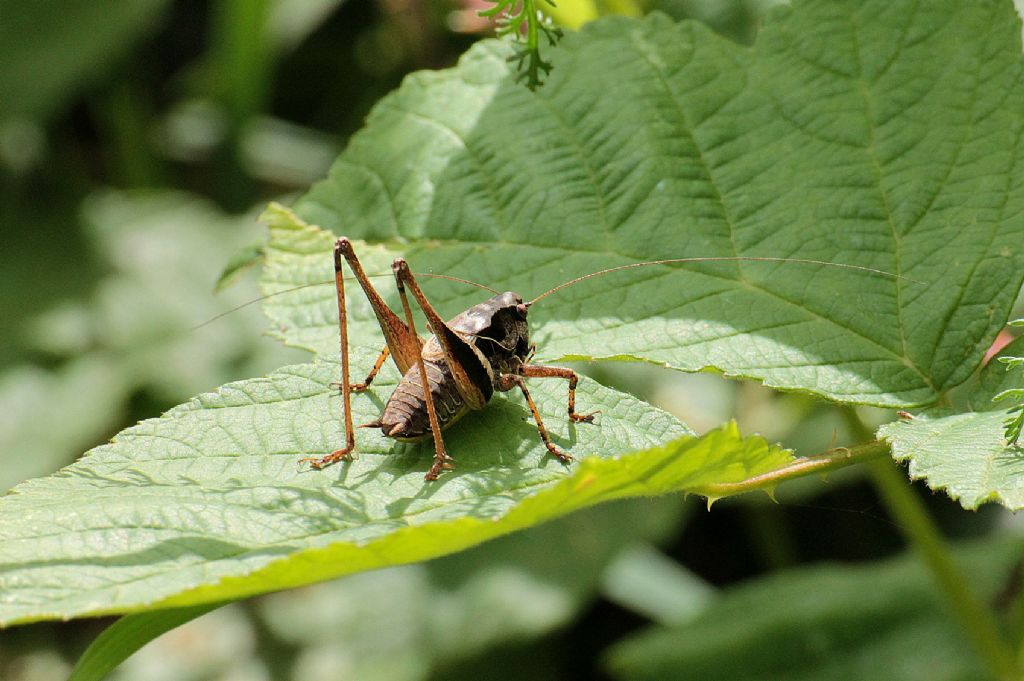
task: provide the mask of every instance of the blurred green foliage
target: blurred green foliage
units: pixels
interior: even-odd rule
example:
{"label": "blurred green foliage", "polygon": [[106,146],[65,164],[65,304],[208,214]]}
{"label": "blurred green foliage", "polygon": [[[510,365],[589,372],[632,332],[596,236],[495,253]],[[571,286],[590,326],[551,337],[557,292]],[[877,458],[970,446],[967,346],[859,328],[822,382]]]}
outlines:
{"label": "blurred green foliage", "polygon": [[[233,256],[260,237],[251,216],[268,200],[302,189],[321,177],[373,104],[412,70],[450,66],[476,36],[454,32],[457,13],[479,9],[474,2],[378,0],[193,0],[97,3],[80,0],[0,1],[0,396],[0,489],[57,469],[123,427],[227,381],[266,372],[295,358],[260,335],[264,324],[252,307],[201,329],[192,328],[258,294],[244,272],[226,294],[214,295],[217,278]],[[782,678],[755,655],[783,644],[790,659],[810,650],[848,668],[831,678],[879,678],[878,660],[916,660],[900,653],[934,649],[936,640],[958,655],[947,678],[983,678],[958,637],[939,621],[943,616],[920,573],[903,563],[843,569],[828,565],[777,576],[776,571],[819,561],[874,561],[901,548],[900,535],[856,470],[819,482],[782,486],[776,506],[754,498],[716,505],[714,514],[695,511],[676,497],[603,506],[433,562],[370,573],[221,609],[157,640],[114,673],[122,679],[541,678],[681,678],[684,668],[730,659],[751,678]],[[630,364],[590,372],[676,413],[699,430],[735,414],[747,430],[796,444],[805,455],[858,437],[858,420],[820,402],[705,375],[685,376]],[[0,678],[16,681],[60,680],[106,620],[40,624],[0,632]],[[751,43],[772,0],[654,0],[628,6],[702,21],[736,41]],[[968,514],[942,496],[922,495],[945,532],[957,537],[1013,535],[1013,520],[996,507]],[[984,589],[1019,641],[1024,621],[1012,549],[1007,560],[982,561]],[[799,609],[808,590],[831,598],[816,611]],[[664,628],[614,647],[650,620]],[[860,409],[859,422],[881,422],[879,413]],[[627,11],[609,0],[594,11]],[[860,603],[881,582],[887,589]],[[837,640],[842,655],[827,655]]]}
{"label": "blurred green foliage", "polygon": [[[752,681],[763,679],[794,681],[853,681],[889,678],[954,681],[985,678],[985,673],[952,622],[943,616],[942,606],[921,564],[905,557],[864,566],[824,564],[793,570],[725,591],[714,607],[680,626],[651,628],[619,644],[610,651],[609,663],[621,678],[633,680],[677,679],[680,668],[705,681]],[[1016,541],[1000,545],[973,546],[960,551],[958,556],[977,587],[989,598],[996,597],[1021,554]]]}

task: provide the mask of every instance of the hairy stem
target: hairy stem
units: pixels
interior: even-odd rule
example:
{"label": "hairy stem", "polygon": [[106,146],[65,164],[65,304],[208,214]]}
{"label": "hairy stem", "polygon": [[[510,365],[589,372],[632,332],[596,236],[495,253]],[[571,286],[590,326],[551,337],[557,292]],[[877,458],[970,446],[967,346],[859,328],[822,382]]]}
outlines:
{"label": "hairy stem", "polygon": [[969,640],[993,676],[1001,680],[1022,679],[1014,655],[1001,633],[993,613],[985,607],[970,587],[967,577],[954,562],[948,547],[921,501],[895,464],[891,461],[879,460],[872,463],[869,468],[876,487],[883,501],[928,569]]}
{"label": "hairy stem", "polygon": [[[931,574],[952,612],[972,645],[994,678],[1004,681],[1024,679],[1016,663],[1014,652],[1002,634],[992,611],[985,607],[970,587],[966,576],[955,563],[948,546],[924,505],[900,470],[890,459],[878,459],[869,464],[868,469],[882,501]],[[870,431],[852,408],[844,411],[847,421],[855,433],[870,436]]]}
{"label": "hairy stem", "polygon": [[884,456],[888,453],[888,446],[880,442],[873,442],[851,448],[837,448],[816,456],[801,458],[784,467],[734,483],[722,483],[706,485],[695,491],[711,500],[725,496],[763,489],[771,489],[783,481],[818,473],[825,473],[832,470],[867,461]]}
{"label": "hairy stem", "polygon": [[[523,0],[524,4],[524,11],[528,11],[527,20],[527,33],[526,40],[527,48],[531,55],[539,55],[539,33],[536,3],[529,0]],[[540,80],[539,67],[539,59],[531,56],[529,63],[529,83],[535,83],[539,84]]]}

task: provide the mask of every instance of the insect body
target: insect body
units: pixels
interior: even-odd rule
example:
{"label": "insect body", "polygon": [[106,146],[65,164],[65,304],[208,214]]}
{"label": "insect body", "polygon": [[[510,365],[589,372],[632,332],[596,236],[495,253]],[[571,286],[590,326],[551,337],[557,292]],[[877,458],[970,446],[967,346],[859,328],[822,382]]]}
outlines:
{"label": "insect body", "polygon": [[[467,310],[448,322],[447,326],[471,351],[467,364],[477,370],[471,380],[482,389],[484,399],[489,400],[502,374],[516,373],[526,361],[529,352],[526,307],[520,295],[509,292],[494,297]],[[389,400],[381,417],[373,426],[379,425],[386,436],[401,440],[419,439],[431,433],[428,412],[418,371],[410,369],[404,376]],[[439,341],[434,336],[425,345],[422,352],[428,383],[440,426],[443,430],[467,413],[470,408],[457,389],[456,382]]]}
{"label": "insect body", "polygon": [[[365,275],[348,239],[340,238],[335,245],[335,277],[338,299],[342,372],[341,389],[345,404],[346,447],[320,458],[303,459],[318,468],[350,456],[355,447],[350,407],[350,392],[367,388],[389,354],[403,375],[379,419],[363,426],[380,428],[385,436],[406,442],[433,436],[436,457],[425,479],[435,480],[442,469],[452,467],[440,433],[472,409],[483,409],[496,391],[505,392],[517,387],[523,392],[548,452],[567,463],[573,458],[554,446],[523,379],[527,377],[551,377],[569,380],[568,415],[575,422],[592,422],[594,413],[580,415],[575,412],[575,390],[579,377],[571,369],[529,364],[535,348],[529,343],[528,305],[518,293],[504,292],[474,306],[445,323],[421,291],[405,260],[399,259],[392,264],[406,319],[402,321],[384,302]],[[387,344],[364,383],[349,384],[347,318],[340,258],[345,257],[373,307]],[[417,334],[405,288],[410,290],[426,317],[433,335],[424,343]]]}
{"label": "insect body", "polygon": [[[351,392],[367,389],[389,354],[403,375],[380,417],[364,427],[379,427],[385,436],[407,442],[432,437],[435,447],[434,461],[424,478],[434,481],[443,469],[452,467],[441,432],[471,410],[483,409],[496,391],[505,392],[517,387],[522,391],[547,451],[565,463],[573,458],[553,444],[524,380],[528,378],[558,378],[568,380],[568,417],[574,422],[591,422],[596,412],[580,415],[575,412],[575,391],[579,378],[572,369],[530,364],[535,348],[529,341],[528,313],[531,305],[550,294],[589,278],[636,267],[700,261],[757,261],[801,263],[846,268],[893,277],[900,276],[866,267],[805,259],[757,257],[697,257],[634,263],[589,273],[558,285],[528,302],[514,292],[496,293],[495,297],[474,306],[445,323],[426,298],[404,259],[394,260],[393,269],[402,305],[404,320],[391,310],[372,286],[347,238],[342,237],[335,243],[334,260],[339,319],[342,378],[339,387],[344,398],[346,446],[323,457],[302,459],[319,468],[350,457],[356,446],[351,414]],[[344,257],[371,304],[387,344],[363,383],[350,384],[346,306],[341,262]],[[417,334],[407,293],[407,288],[424,313],[433,334],[425,343]]]}

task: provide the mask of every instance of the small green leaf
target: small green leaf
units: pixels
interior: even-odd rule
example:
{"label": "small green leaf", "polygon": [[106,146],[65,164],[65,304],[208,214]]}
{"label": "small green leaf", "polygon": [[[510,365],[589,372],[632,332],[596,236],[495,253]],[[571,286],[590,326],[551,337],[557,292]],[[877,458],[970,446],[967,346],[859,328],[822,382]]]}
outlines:
{"label": "small green leaf", "polygon": [[[1009,446],[1016,446],[1024,425],[1024,404],[1020,404],[1024,399],[1024,387],[1005,389],[991,398],[994,403],[1005,400],[1014,400],[1019,403],[1007,410],[1008,417],[1004,422],[1004,435]],[[1005,369],[1009,372],[1019,370],[1016,374],[1018,384],[1022,383],[1019,371],[1024,365],[1024,357],[1006,356],[997,357],[999,362],[1005,365]],[[1019,326],[1024,325],[1024,319],[1018,319],[1007,323],[1011,326]]]}
{"label": "small green leaf", "polygon": [[215,284],[215,291],[219,291],[229,286],[242,273],[260,263],[264,256],[265,243],[261,242],[249,244],[235,253],[228,262]]}
{"label": "small green leaf", "polygon": [[67,681],[101,681],[117,666],[149,642],[167,632],[218,607],[218,603],[190,607],[159,610],[123,617],[103,631],[90,645],[78,660]]}
{"label": "small green leaf", "polygon": [[925,480],[932,489],[943,490],[967,509],[975,509],[985,502],[998,502],[1013,510],[1024,508],[1024,460],[1016,448],[1008,448],[1004,435],[1005,410],[973,412],[944,415],[940,412],[925,413],[912,419],[887,424],[879,431],[881,436],[891,442],[895,460],[908,462],[911,478]]}
{"label": "small green leaf", "polygon": [[[974,509],[985,502],[997,502],[1012,510],[1024,509],[1024,459],[1020,447],[1007,439],[1007,409],[993,398],[1017,390],[1008,386],[1020,383],[1018,372],[1008,372],[1000,361],[992,361],[984,368],[978,377],[963,387],[963,395],[956,406],[927,410],[911,418],[883,425],[878,436],[890,441],[895,460],[908,462],[911,478],[924,479],[931,488],[943,490],[967,509]],[[1001,351],[1011,355],[1024,353],[1024,340],[1016,340]]]}
{"label": "small green leaf", "polygon": [[539,0],[488,0],[494,5],[490,8],[477,13],[495,22],[496,34],[501,37],[510,37],[515,41],[514,54],[509,57],[509,61],[516,64],[517,80],[525,80],[528,88],[534,90],[541,86],[543,77],[550,73],[552,65],[543,59],[540,54],[542,35],[552,48],[563,35],[562,31],[551,24],[551,19],[541,12]]}

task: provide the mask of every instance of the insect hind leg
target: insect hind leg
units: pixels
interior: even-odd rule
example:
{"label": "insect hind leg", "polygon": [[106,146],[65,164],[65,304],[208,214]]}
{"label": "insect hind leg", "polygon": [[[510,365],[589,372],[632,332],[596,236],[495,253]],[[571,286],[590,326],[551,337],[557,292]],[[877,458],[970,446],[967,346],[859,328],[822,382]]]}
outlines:
{"label": "insect hind leg", "polygon": [[[417,353],[415,360],[423,390],[424,402],[427,408],[431,432],[435,447],[435,455],[433,463],[425,476],[425,480],[430,481],[436,480],[443,470],[453,468],[452,463],[453,459],[447,454],[435,405],[431,394],[430,385],[422,353]],[[404,259],[399,258],[395,260],[392,266],[404,314],[406,319],[405,323],[415,336],[416,332],[415,323],[406,291],[406,283],[410,283],[414,291],[418,293],[418,287]]]}
{"label": "insect hind leg", "polygon": [[351,409],[351,391],[349,381],[349,362],[347,320],[343,275],[341,267],[341,260],[343,249],[348,243],[343,237],[336,242],[334,250],[334,262],[339,322],[340,356],[342,373],[341,388],[344,408],[345,446],[322,457],[313,457],[300,459],[299,463],[309,462],[313,467],[318,469],[341,460],[350,460],[355,449],[355,443]]}

